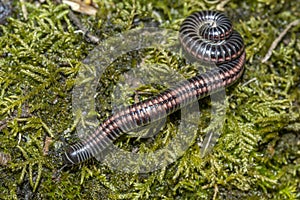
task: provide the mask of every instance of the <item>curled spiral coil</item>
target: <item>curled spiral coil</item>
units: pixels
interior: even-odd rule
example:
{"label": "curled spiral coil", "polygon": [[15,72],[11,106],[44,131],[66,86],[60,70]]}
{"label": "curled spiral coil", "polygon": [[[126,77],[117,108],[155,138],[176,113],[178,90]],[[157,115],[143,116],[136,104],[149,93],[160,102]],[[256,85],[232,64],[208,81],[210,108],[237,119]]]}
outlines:
{"label": "curled spiral coil", "polygon": [[181,26],[179,34],[179,40],[183,49],[189,54],[202,61],[216,64],[217,66],[206,72],[181,82],[157,95],[143,101],[128,106],[113,114],[101,123],[93,134],[89,135],[82,141],[68,147],[63,156],[63,160],[66,165],[74,165],[85,161],[93,157],[98,157],[108,149],[113,143],[118,138],[123,134],[145,125],[155,122],[187,105],[223,88],[231,85],[237,81],[241,76],[244,70],[245,55],[243,40],[239,33],[233,30],[231,21],[223,14],[215,11],[202,11],[193,14],[184,20]]}

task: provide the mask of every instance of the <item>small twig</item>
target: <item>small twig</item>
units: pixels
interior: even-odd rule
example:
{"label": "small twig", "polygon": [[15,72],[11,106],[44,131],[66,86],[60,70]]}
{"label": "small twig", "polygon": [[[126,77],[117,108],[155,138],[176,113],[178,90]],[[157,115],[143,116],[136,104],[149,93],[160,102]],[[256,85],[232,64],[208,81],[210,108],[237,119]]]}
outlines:
{"label": "small twig", "polygon": [[281,32],[279,36],[274,40],[267,53],[263,59],[262,58],[262,63],[265,63],[271,56],[273,51],[277,46],[278,44],[286,34],[291,27],[294,26],[298,26],[296,25],[300,24],[300,19],[298,19],[292,22],[285,28],[283,32]]}
{"label": "small twig", "polygon": [[99,43],[100,39],[99,38],[95,36],[90,33],[89,32],[87,28],[82,25],[82,24],[75,14],[71,11],[69,11],[68,15],[71,20],[75,25],[76,26],[80,29],[80,33],[81,31],[85,36],[86,37],[90,40],[89,41],[96,44]]}
{"label": "small twig", "polygon": [[25,0],[20,0],[21,4],[21,7],[24,18],[26,21],[28,18],[28,14],[27,9],[25,5]]}
{"label": "small twig", "polygon": [[11,161],[11,155],[6,153],[0,152],[0,165],[4,166],[8,164],[7,163]]}
{"label": "small twig", "polygon": [[216,183],[214,186],[214,191],[213,200],[215,200],[217,197],[218,190],[218,186]]}
{"label": "small twig", "polygon": [[49,149],[49,147],[52,142],[52,138],[47,136],[46,137],[44,143],[43,151],[43,155],[45,156],[48,155]]}
{"label": "small twig", "polygon": [[242,84],[243,87],[253,82],[257,81],[257,80],[256,76],[255,78],[253,78]]}

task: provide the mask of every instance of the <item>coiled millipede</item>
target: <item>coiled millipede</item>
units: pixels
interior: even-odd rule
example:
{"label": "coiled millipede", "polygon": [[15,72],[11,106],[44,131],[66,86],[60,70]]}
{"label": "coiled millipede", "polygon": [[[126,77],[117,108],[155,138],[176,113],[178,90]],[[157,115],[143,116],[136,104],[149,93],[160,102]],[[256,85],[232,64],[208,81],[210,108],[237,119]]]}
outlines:
{"label": "coiled millipede", "polygon": [[245,57],[244,44],[242,38],[239,33],[232,29],[232,24],[228,18],[222,13],[215,11],[200,11],[191,15],[184,20],[181,26],[179,34],[179,38],[181,45],[186,52],[199,60],[209,63],[215,63],[217,66],[206,72],[181,82],[157,95],[153,97],[131,105],[122,110],[111,115],[99,125],[95,132],[82,141],[68,147],[63,156],[63,160],[66,165],[72,165],[80,163],[98,155],[105,151],[120,135],[136,129],[147,124],[154,122],[178,110],[183,107],[225,87],[229,86],[236,82],[241,76],[244,70]]}

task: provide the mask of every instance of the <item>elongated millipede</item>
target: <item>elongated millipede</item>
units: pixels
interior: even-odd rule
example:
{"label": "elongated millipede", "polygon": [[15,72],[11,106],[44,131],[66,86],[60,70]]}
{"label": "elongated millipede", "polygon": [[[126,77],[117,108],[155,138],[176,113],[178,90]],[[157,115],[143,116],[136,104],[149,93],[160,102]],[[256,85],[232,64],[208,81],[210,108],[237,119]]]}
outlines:
{"label": "elongated millipede", "polygon": [[178,110],[183,107],[225,87],[231,85],[240,78],[244,70],[245,54],[243,41],[239,33],[233,30],[231,22],[224,14],[214,11],[201,11],[191,15],[184,20],[181,26],[179,34],[179,38],[181,45],[186,52],[199,60],[209,63],[215,63],[217,66],[206,72],[181,82],[159,94],[153,97],[127,107],[113,114],[100,124],[94,133],[88,136],[84,140],[69,147],[63,155],[63,160],[65,164],[70,165],[77,164],[97,156],[103,152],[121,135],[158,120]]}

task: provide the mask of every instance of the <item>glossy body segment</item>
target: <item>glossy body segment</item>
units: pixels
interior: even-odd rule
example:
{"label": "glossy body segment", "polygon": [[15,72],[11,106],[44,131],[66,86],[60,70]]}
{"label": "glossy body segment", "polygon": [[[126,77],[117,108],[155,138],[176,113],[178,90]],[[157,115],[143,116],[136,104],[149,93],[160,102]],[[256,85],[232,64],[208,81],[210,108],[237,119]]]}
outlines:
{"label": "glossy body segment", "polygon": [[180,34],[179,38],[181,43],[184,50],[197,59],[205,62],[212,63],[221,63],[228,62],[235,59],[239,57],[244,50],[244,45],[243,40],[239,33],[232,29],[232,25],[230,21],[224,14],[217,12],[207,11],[202,12],[198,12],[193,14],[184,20],[180,29]]}
{"label": "glossy body segment", "polygon": [[64,163],[70,165],[77,164],[103,153],[121,135],[140,127],[156,121],[176,111],[185,106],[234,83],[240,78],[244,70],[245,54],[243,41],[239,33],[233,30],[231,23],[227,17],[221,13],[214,11],[203,11],[192,14],[181,24],[179,39],[184,50],[186,51],[197,59],[211,63],[216,63],[217,67],[213,68],[205,73],[196,76],[181,82],[161,93],[148,99],[124,108],[113,114],[100,124],[96,131],[84,140],[69,147],[66,151],[63,156]]}
{"label": "glossy body segment", "polygon": [[203,11],[194,13],[185,19],[181,27],[180,32],[184,34],[183,30],[195,30],[197,36],[201,36],[204,39],[214,41],[219,41],[227,39],[231,34],[232,32],[232,24],[229,18],[222,13],[220,12],[208,10],[207,11]]}

